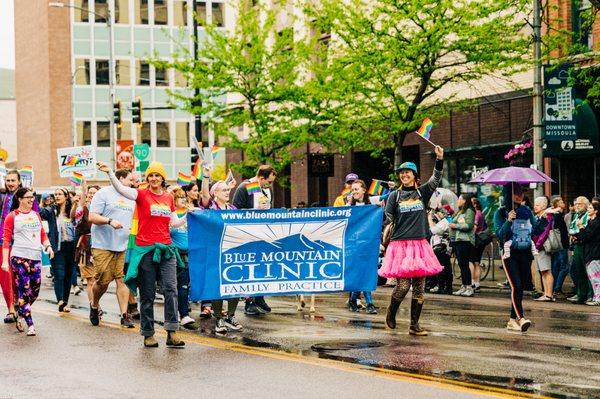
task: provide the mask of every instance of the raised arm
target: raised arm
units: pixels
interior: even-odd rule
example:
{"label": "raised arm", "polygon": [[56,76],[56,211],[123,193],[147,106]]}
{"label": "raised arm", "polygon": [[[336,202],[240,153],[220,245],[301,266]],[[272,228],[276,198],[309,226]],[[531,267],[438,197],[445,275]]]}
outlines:
{"label": "raised arm", "polygon": [[97,164],[100,171],[102,171],[108,174],[110,182],[117,192],[126,198],[134,201],[137,200],[138,193],[137,189],[132,188],[124,186],[115,175],[113,171],[109,168],[107,164],[99,162]]}
{"label": "raised arm", "polygon": [[420,190],[424,200],[425,204],[428,204],[431,197],[440,184],[442,180],[443,172],[443,165],[444,149],[439,146],[435,146],[434,151],[436,155],[436,160],[433,173],[427,182],[421,186]]}
{"label": "raised arm", "polygon": [[211,169],[205,166],[203,169],[203,178],[200,186],[201,188],[200,193],[201,207],[208,208],[211,198],[210,193],[210,181]]}

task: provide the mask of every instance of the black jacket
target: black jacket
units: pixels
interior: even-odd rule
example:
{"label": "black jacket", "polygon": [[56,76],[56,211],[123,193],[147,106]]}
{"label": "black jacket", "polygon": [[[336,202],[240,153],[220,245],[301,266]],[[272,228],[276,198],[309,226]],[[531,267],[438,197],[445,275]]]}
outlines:
{"label": "black jacket", "polygon": [[58,231],[56,213],[56,209],[53,205],[48,207],[40,207],[39,212],[40,216],[42,220],[47,220],[49,228],[48,238],[52,247],[55,252],[58,248]]}
{"label": "black jacket", "polygon": [[600,260],[600,218],[589,219],[587,226],[579,232],[576,236],[580,241],[583,245],[583,249],[584,261],[586,264],[594,260]]}
{"label": "black jacket", "polygon": [[553,229],[559,229],[561,238],[562,245],[565,249],[569,247],[569,239],[568,228],[564,219],[564,213],[553,213]]}

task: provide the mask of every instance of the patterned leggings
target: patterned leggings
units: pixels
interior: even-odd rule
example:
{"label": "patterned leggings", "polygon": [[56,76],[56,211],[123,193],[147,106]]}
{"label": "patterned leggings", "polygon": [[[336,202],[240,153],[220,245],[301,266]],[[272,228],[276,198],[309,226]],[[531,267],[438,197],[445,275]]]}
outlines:
{"label": "patterned leggings", "polygon": [[37,260],[32,260],[13,256],[11,259],[11,265],[15,282],[17,297],[17,303],[18,313],[20,317],[24,318],[28,326],[33,326],[33,321],[31,315],[31,306],[37,298],[39,293],[41,282],[41,261]]}
{"label": "patterned leggings", "polygon": [[397,279],[397,284],[392,293],[392,298],[393,298],[399,301],[402,301],[408,292],[412,283],[413,292],[412,290],[412,298],[422,300],[424,300],[425,278],[401,279]]}

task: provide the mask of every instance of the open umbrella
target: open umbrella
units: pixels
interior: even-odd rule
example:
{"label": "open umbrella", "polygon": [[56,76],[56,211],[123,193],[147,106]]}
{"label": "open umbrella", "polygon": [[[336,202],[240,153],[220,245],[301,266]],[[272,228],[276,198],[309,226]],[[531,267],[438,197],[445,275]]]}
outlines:
{"label": "open umbrella", "polygon": [[430,200],[429,205],[430,208],[435,209],[439,207],[443,204],[449,204],[453,210],[457,210],[457,204],[458,198],[455,193],[448,189],[444,188],[437,188],[433,194]]}
{"label": "open umbrella", "polygon": [[469,183],[486,184],[504,185],[512,183],[526,184],[535,183],[555,182],[550,177],[535,169],[522,167],[513,167],[509,167],[494,169],[484,173],[469,181]]}

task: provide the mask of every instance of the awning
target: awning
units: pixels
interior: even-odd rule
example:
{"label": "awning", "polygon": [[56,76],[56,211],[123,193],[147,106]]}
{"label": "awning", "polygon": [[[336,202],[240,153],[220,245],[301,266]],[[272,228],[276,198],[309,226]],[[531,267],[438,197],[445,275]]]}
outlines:
{"label": "awning", "polygon": [[[460,148],[445,149],[445,155],[450,156],[462,155],[473,152],[479,152],[493,149],[504,148],[510,148],[517,144],[521,142],[520,139],[519,141],[505,142],[500,143],[488,144],[477,146],[464,147]],[[428,154],[434,154],[434,151],[429,151]]]}

